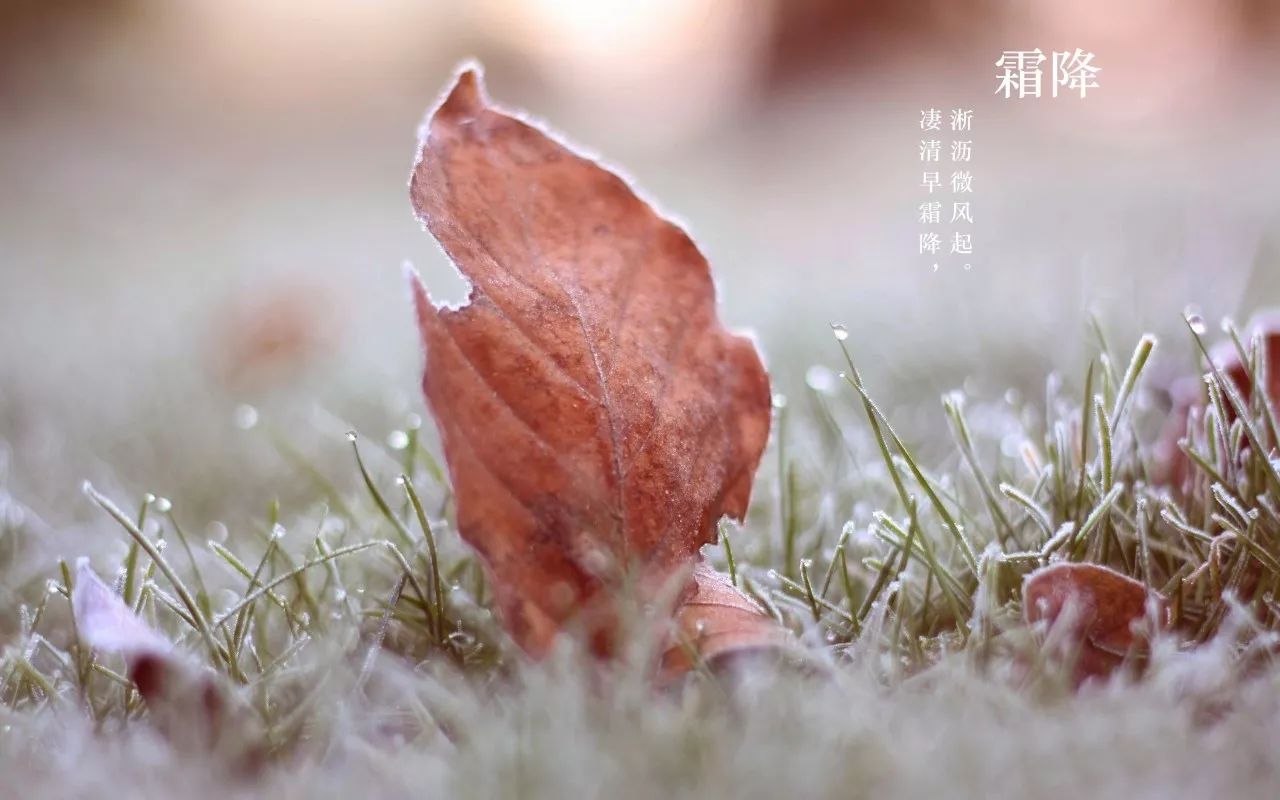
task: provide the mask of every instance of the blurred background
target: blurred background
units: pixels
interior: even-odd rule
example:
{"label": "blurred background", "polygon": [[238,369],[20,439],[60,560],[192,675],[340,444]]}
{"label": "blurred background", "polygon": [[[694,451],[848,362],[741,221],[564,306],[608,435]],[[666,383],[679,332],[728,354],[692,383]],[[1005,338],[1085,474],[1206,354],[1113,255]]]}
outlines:
{"label": "blurred background", "polygon": [[[144,490],[173,497],[196,524],[260,511],[299,476],[272,441],[277,438],[350,481],[343,431],[358,426],[389,470],[400,431],[425,413],[417,390],[420,360],[399,264],[411,260],[439,296],[461,296],[452,268],[412,217],[406,189],[419,123],[464,57],[482,61],[495,100],[533,115],[628,174],[651,200],[688,227],[714,265],[727,320],[757,333],[780,392],[801,393],[814,365],[840,366],[828,323],[842,322],[874,385],[909,432],[918,418],[938,418],[938,393],[962,384],[978,397],[1038,391],[1051,368],[1073,374],[1095,347],[1086,324],[1092,311],[1124,354],[1144,329],[1169,334],[1162,370],[1193,368],[1179,313],[1193,302],[1211,319],[1280,303],[1280,151],[1280,3],[1263,0],[993,0],[934,2],[850,0],[473,0],[469,2],[284,0],[197,2],[7,0],[0,8],[0,493],[9,513],[75,534],[74,520],[96,517],[77,490],[83,478],[136,499]],[[973,269],[918,255],[920,109],[973,108]],[[1090,50],[1102,72],[1089,96],[1007,101],[995,94],[1002,51]]]}

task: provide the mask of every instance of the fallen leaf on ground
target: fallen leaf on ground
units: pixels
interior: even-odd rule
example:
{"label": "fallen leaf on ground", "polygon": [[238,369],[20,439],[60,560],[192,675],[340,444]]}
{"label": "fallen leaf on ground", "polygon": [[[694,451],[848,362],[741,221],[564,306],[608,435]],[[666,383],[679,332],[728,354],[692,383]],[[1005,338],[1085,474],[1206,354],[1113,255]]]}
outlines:
{"label": "fallen leaf on ground", "polygon": [[427,124],[409,189],[416,213],[471,285],[465,306],[436,307],[416,275],[411,278],[419,327],[426,354],[423,389],[439,430],[456,498],[458,527],[487,565],[502,619],[516,641],[533,656],[544,655],[557,633],[569,626],[584,629],[599,655],[612,653],[616,591],[627,574],[649,592],[694,562],[702,545],[716,539],[716,520],[725,515],[742,520],[770,425],[770,384],[753,343],[728,332],[718,320],[709,264],[685,232],[653,211],[625,181],[529,124],[489,106],[476,71],[464,71]]}
{"label": "fallen leaf on ground", "polygon": [[1077,685],[1090,678],[1106,677],[1123,664],[1127,657],[1145,652],[1148,638],[1137,630],[1148,614],[1148,603],[1155,603],[1157,623],[1165,623],[1165,607],[1162,599],[1139,582],[1105,566],[1093,564],[1063,562],[1042,568],[1026,576],[1023,588],[1023,612],[1028,625],[1046,621],[1066,653],[1056,652],[1050,655],[1067,655],[1075,659],[1074,678]]}
{"label": "fallen leaf on ground", "polygon": [[172,643],[144,622],[112,589],[105,585],[93,570],[86,559],[80,559],[77,564],[75,585],[71,596],[77,629],[87,645],[101,651],[122,654],[131,667],[139,659],[177,660]]}
{"label": "fallen leaf on ground", "polygon": [[233,770],[252,771],[261,765],[261,732],[247,713],[217,681],[215,675],[194,662],[136,614],[93,570],[86,559],[78,560],[72,603],[77,630],[84,643],[98,652],[123,655],[128,676],[147,703],[151,721],[177,749],[189,752],[215,751]]}
{"label": "fallen leaf on ground", "polygon": [[757,603],[734,586],[727,577],[704,562],[699,562],[693,571],[692,580],[693,590],[677,612],[675,640],[663,655],[659,669],[659,683],[665,683],[686,673],[700,663],[715,668],[720,661],[764,650],[780,650],[788,646],[791,637]]}
{"label": "fallen leaf on ground", "polygon": [[[1189,460],[1179,446],[1179,441],[1186,436],[1188,421],[1192,413],[1202,413],[1206,400],[1203,376],[1183,376],[1172,381],[1169,390],[1172,408],[1155,447],[1155,479],[1184,492],[1191,473]],[[1243,342],[1249,348],[1254,336],[1262,336],[1262,356],[1265,361],[1266,384],[1265,388],[1266,398],[1273,413],[1280,417],[1280,311],[1273,310],[1255,315],[1244,331]],[[1238,390],[1245,404],[1252,402],[1253,387],[1247,364],[1242,360],[1234,343],[1228,340],[1219,343],[1210,350],[1210,357],[1214,364]],[[1235,410],[1225,399],[1228,425],[1235,420]]]}
{"label": "fallen leaf on ground", "polygon": [[296,378],[332,352],[342,339],[343,313],[330,288],[310,275],[291,275],[284,279],[258,281],[250,290],[241,291],[222,303],[212,319],[210,362],[211,371],[228,391],[236,395],[263,391]]}

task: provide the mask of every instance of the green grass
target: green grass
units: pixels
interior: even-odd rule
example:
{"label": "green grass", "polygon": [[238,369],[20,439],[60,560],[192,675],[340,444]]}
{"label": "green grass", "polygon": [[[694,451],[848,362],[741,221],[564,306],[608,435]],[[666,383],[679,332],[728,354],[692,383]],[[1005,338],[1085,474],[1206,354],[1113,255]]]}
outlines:
{"label": "green grass", "polygon": [[[942,398],[934,425],[905,427],[858,370],[856,349],[836,327],[840,378],[818,371],[804,390],[776,399],[775,436],[758,479],[752,513],[741,530],[728,525],[708,556],[798,638],[814,669],[736,673],[704,669],[673,690],[656,694],[644,675],[653,646],[646,636],[606,674],[591,667],[571,640],[546,664],[527,665],[493,619],[484,574],[450,526],[451,494],[427,432],[408,425],[375,461],[365,458],[379,443],[351,435],[350,484],[337,487],[269,429],[285,459],[314,482],[314,502],[296,509],[265,508],[260,522],[221,541],[197,541],[204,521],[185,518],[181,499],[107,497],[86,484],[85,495],[116,523],[126,547],[121,562],[94,564],[128,604],[201,664],[231,710],[206,739],[176,735],[206,713],[202,704],[179,696],[168,709],[147,709],[117,656],[91,652],[80,643],[70,602],[76,574],[66,559],[42,580],[12,588],[12,635],[0,660],[0,762],[34,786],[70,794],[75,770],[104,770],[119,786],[161,792],[175,781],[211,794],[228,781],[307,796],[350,789],[459,795],[688,794],[916,795],[934,790],[985,796],[1053,795],[1064,780],[1115,797],[1149,786],[1248,793],[1280,777],[1280,758],[1263,745],[1280,731],[1275,650],[1280,578],[1280,482],[1275,414],[1256,387],[1266,383],[1259,349],[1229,329],[1255,384],[1249,400],[1217,370],[1205,382],[1205,413],[1191,422],[1182,445],[1193,474],[1186,493],[1153,483],[1152,438],[1168,411],[1143,376],[1157,343],[1145,336],[1127,353],[1112,352],[1095,324],[1099,350],[1076,380],[1048,379],[1043,398],[974,399],[955,392]],[[1020,605],[1022,576],[1056,559],[1106,564],[1155,588],[1170,601],[1172,631],[1112,683],[1071,692],[1068,665],[1041,656],[1043,632],[1024,625]],[[29,530],[9,519],[0,530],[0,553],[7,564],[23,559]],[[1203,324],[1188,316],[1188,337],[1204,349]],[[1127,765],[1106,751],[1118,741]],[[1011,724],[1028,733],[1010,742]]]}

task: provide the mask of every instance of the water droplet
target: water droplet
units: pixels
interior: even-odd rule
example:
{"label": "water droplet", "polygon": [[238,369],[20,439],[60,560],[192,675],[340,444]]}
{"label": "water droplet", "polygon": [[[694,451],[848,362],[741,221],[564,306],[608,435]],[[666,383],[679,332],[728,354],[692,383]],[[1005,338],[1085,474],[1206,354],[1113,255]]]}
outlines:
{"label": "water droplet", "polygon": [[206,533],[210,541],[221,544],[227,540],[229,533],[227,526],[221,522],[217,521],[212,521],[207,526]]}
{"label": "water droplet", "polygon": [[1020,453],[1023,446],[1027,441],[1024,435],[1020,432],[1015,432],[1002,437],[1000,445],[1001,454],[1008,458],[1014,458]]}
{"label": "water droplet", "polygon": [[831,327],[833,334],[838,341],[845,341],[849,338],[849,333],[846,327],[842,324],[832,323]]}
{"label": "water droplet", "polygon": [[91,495],[94,493],[94,489],[92,483],[87,479],[82,482],[82,492],[87,495]]}
{"label": "water droplet", "polygon": [[470,634],[464,631],[456,631],[449,634],[448,638],[451,643],[460,648],[467,649],[475,645],[475,638]]}
{"label": "water droplet", "polygon": [[1194,306],[1190,306],[1185,309],[1184,314],[1186,321],[1194,334],[1201,335],[1207,332],[1207,326],[1203,317],[1199,311]]}
{"label": "water droplet", "polygon": [[830,394],[836,389],[836,376],[830,369],[822,365],[813,365],[806,371],[805,380],[807,386],[812,390],[821,394]]}
{"label": "water droplet", "polygon": [[163,553],[167,545],[167,541],[164,539],[160,539],[155,542],[155,547],[157,551]]}
{"label": "water droplet", "polygon": [[397,476],[396,480],[396,484],[401,487],[407,486],[408,481],[407,476],[403,475]]}
{"label": "water droplet", "polygon": [[1223,317],[1220,323],[1220,327],[1223,333],[1230,334],[1235,327],[1234,322],[1230,317]]}
{"label": "water droplet", "polygon": [[409,413],[406,418],[406,428],[410,430],[418,430],[422,424],[422,419],[417,413]]}
{"label": "water droplet", "polygon": [[786,407],[788,401],[786,395],[779,393],[775,393],[772,397],[772,406],[776,409],[782,409]]}
{"label": "water droplet", "polygon": [[358,437],[357,431],[352,430],[348,430],[345,435],[347,440],[353,443],[357,441]]}
{"label": "water droplet", "polygon": [[50,579],[47,582],[46,589],[49,594],[57,594],[60,590],[60,586],[57,581]]}
{"label": "water droplet", "polygon": [[248,430],[254,428],[258,422],[259,418],[259,414],[257,410],[254,406],[247,404],[238,404],[234,410],[233,415],[234,424],[241,430]]}
{"label": "water droplet", "polygon": [[167,513],[173,508],[170,500],[164,497],[160,497],[156,499],[155,504],[156,510],[162,513]]}
{"label": "water droplet", "polygon": [[273,526],[270,536],[272,540],[278,540],[283,539],[287,532],[284,526],[278,523]]}
{"label": "water droplet", "polygon": [[154,494],[150,493],[146,493],[143,498],[144,504],[149,505],[154,504],[157,498]]}
{"label": "water droplet", "polygon": [[408,434],[402,430],[392,430],[387,437],[387,445],[394,450],[403,450],[408,446],[409,440]]}

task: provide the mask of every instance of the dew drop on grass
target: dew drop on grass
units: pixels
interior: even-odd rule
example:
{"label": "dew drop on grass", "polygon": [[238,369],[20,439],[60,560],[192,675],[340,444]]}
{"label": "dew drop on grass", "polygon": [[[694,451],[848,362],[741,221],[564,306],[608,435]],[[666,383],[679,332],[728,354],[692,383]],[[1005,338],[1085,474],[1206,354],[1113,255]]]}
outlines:
{"label": "dew drop on grass", "polygon": [[208,524],[206,531],[208,538],[213,542],[221,544],[227,540],[229,533],[227,526],[221,522],[217,521],[213,521]]}
{"label": "dew drop on grass", "polygon": [[475,643],[475,638],[470,634],[464,631],[455,631],[447,637],[451,643],[460,648],[466,649],[472,647]]}
{"label": "dew drop on grass", "polygon": [[422,419],[417,413],[409,413],[406,418],[406,428],[410,430],[418,430],[422,424]]}
{"label": "dew drop on grass", "polygon": [[150,493],[146,493],[144,496],[144,503],[147,505],[151,505],[156,502],[157,498],[154,494]]}
{"label": "dew drop on grass", "polygon": [[403,450],[408,446],[409,440],[408,434],[402,430],[393,430],[388,435],[386,441],[388,446],[394,450]]}
{"label": "dew drop on grass", "polygon": [[358,434],[353,430],[348,430],[345,435],[347,440],[352,443],[356,442],[358,438]]}
{"label": "dew drop on grass", "polygon": [[279,541],[277,540],[283,539],[287,532],[284,526],[278,523],[273,526],[271,533],[271,539]]}
{"label": "dew drop on grass", "polygon": [[830,394],[836,389],[836,376],[830,369],[822,365],[813,365],[806,371],[805,378],[806,385],[812,390],[820,394]]}
{"label": "dew drop on grass", "polygon": [[162,513],[168,513],[172,507],[171,501],[169,499],[162,497],[158,497],[155,501],[156,510]]}
{"label": "dew drop on grass", "polygon": [[1188,306],[1184,312],[1186,320],[1193,333],[1197,335],[1203,335],[1208,330],[1204,318],[1197,308],[1193,306]]}
{"label": "dew drop on grass", "polygon": [[849,333],[847,329],[843,324],[831,323],[831,327],[833,334],[838,341],[845,341],[849,338]]}
{"label": "dew drop on grass", "polygon": [[242,430],[248,430],[253,428],[258,424],[259,416],[257,409],[253,406],[248,404],[238,404],[234,410],[233,415],[233,420],[236,427]]}
{"label": "dew drop on grass", "polygon": [[786,407],[788,401],[786,395],[779,393],[775,393],[772,397],[772,406],[776,409],[782,409]]}
{"label": "dew drop on grass", "polygon": [[1024,435],[1020,432],[1009,434],[1001,438],[1000,449],[1001,453],[1007,458],[1011,459],[1019,455],[1026,440]]}

